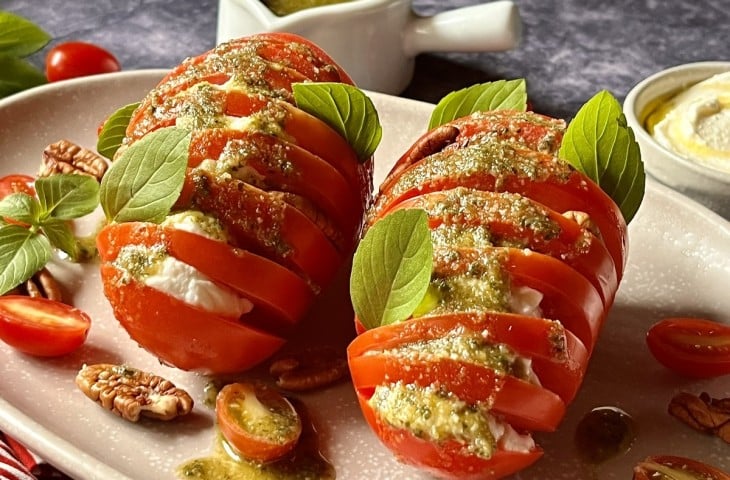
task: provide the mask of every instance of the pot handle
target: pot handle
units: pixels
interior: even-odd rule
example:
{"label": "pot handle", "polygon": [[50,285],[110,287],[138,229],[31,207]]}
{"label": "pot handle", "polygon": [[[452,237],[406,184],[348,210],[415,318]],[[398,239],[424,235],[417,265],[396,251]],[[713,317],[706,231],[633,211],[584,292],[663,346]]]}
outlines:
{"label": "pot handle", "polygon": [[455,9],[427,17],[414,17],[406,29],[404,41],[404,49],[407,55],[412,57],[423,52],[480,52],[510,50],[520,43],[522,25],[517,7],[510,0],[500,0],[483,4]]}

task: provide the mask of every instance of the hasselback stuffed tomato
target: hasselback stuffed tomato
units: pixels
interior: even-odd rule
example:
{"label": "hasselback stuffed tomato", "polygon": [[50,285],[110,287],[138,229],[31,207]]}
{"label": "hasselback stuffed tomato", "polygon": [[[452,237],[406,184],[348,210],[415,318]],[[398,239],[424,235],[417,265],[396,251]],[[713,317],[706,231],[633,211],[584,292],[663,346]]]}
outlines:
{"label": "hasselback stuffed tomato", "polygon": [[[351,290],[359,335],[348,347],[350,369],[362,411],[374,431],[399,460],[444,478],[491,479],[505,477],[533,463],[542,453],[529,432],[555,430],[579,388],[605,318],[613,302],[626,261],[627,229],[621,209],[596,183],[557,156],[566,128],[565,122],[530,112],[506,110],[475,113],[440,125],[424,135],[397,162],[381,186],[369,219],[369,229],[355,255]],[[388,306],[378,307],[378,298],[396,298]],[[425,276],[422,290],[412,287]]]}
{"label": "hasselback stuffed tomato", "polygon": [[[225,43],[176,67],[137,105],[128,107],[128,124],[102,189],[101,200],[110,222],[97,236],[104,290],[120,323],[135,341],[167,363],[183,369],[212,373],[238,372],[259,363],[279,348],[317,295],[330,282],[351,251],[362,227],[363,213],[372,196],[371,159],[357,151],[328,123],[298,107],[293,85],[317,82],[352,85],[350,77],[323,51],[303,38],[288,34],[261,34]],[[165,194],[158,193],[174,180],[180,183]],[[182,157],[183,164],[179,174],[174,167]],[[158,211],[157,206],[166,202],[171,205]]]}

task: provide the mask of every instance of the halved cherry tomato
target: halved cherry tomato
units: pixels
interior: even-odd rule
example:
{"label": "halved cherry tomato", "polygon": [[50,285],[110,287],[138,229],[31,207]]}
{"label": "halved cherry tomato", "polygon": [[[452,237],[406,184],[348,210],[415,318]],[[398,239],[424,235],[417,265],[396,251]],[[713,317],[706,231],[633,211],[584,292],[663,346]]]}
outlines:
{"label": "halved cherry tomato", "polygon": [[273,388],[263,385],[256,385],[245,383],[233,383],[223,387],[218,394],[216,400],[216,416],[219,429],[228,443],[243,457],[261,462],[266,462],[278,459],[289,453],[295,446],[302,432],[302,423],[297,411],[290,402]]}
{"label": "halved cherry tomato", "polygon": [[33,196],[35,195],[34,183],[35,179],[29,175],[19,174],[11,174],[0,178],[0,200],[11,194],[16,193],[24,193]]}
{"label": "halved cherry tomato", "polygon": [[667,318],[656,323],[647,331],[646,342],[651,352],[658,361],[668,368],[685,376],[697,378],[707,378],[730,374],[730,325],[704,319],[680,317],[681,318]]}
{"label": "halved cherry tomato", "polygon": [[0,338],[9,345],[25,353],[37,356],[44,356],[48,357],[64,355],[74,351],[83,344],[87,336],[91,321],[87,314],[80,310],[63,303],[43,298],[17,295],[0,296]]}
{"label": "halved cherry tomato", "polygon": [[647,457],[634,468],[634,473],[633,480],[670,480],[674,479],[693,480],[730,480],[730,474],[717,468],[692,459],[677,456],[661,455]]}
{"label": "halved cherry tomato", "polygon": [[100,266],[105,295],[112,306],[116,318],[134,340],[165,363],[173,365],[183,370],[218,374],[239,372],[250,368],[268,358],[284,344],[284,339],[240,323],[236,319],[220,316],[190,305],[163,292],[131,279],[125,278],[123,273],[111,264],[105,263]]}
{"label": "halved cherry tomato", "polygon": [[47,79],[51,82],[90,75],[120,71],[121,67],[116,57],[104,48],[87,42],[73,41],[58,44],[49,51],[46,57],[45,66]]}
{"label": "halved cherry tomato", "polygon": [[455,441],[438,443],[417,437],[407,430],[394,428],[380,419],[369,404],[367,397],[360,392],[356,393],[365,418],[382,442],[403,462],[420,468],[440,478],[467,480],[494,480],[502,478],[525,468],[539,459],[543,452],[538,447],[526,452],[505,450],[499,447],[488,460],[470,453],[464,445]]}

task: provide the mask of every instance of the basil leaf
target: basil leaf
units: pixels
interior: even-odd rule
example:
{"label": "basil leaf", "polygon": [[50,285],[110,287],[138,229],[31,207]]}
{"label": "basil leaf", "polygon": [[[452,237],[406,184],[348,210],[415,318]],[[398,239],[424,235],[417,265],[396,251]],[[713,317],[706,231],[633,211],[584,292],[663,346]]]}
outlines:
{"label": "basil leaf", "polygon": [[137,102],[122,107],[109,116],[102,128],[98,137],[96,150],[99,154],[111,160],[121,145],[126,135],[126,130],[130,122],[132,115],[141,103]]}
{"label": "basil leaf", "polygon": [[0,200],[0,217],[9,218],[19,222],[32,225],[38,222],[41,208],[37,200],[33,197],[24,193],[14,193]]}
{"label": "basil leaf", "polygon": [[18,15],[5,11],[0,11],[0,53],[18,57],[24,57],[34,53],[44,47],[50,41],[51,36],[32,22]]}
{"label": "basil leaf", "polygon": [[64,220],[52,218],[42,222],[41,229],[48,239],[51,245],[63,251],[74,261],[78,260],[79,254],[79,245],[71,227],[68,221]]}
{"label": "basil leaf", "polygon": [[429,130],[456,119],[466,116],[478,111],[503,110],[512,110],[525,111],[527,107],[526,83],[524,79],[517,79],[513,80],[501,80],[474,85],[448,94],[437,104],[432,113],[429,124]]}
{"label": "basil leaf", "polygon": [[433,249],[427,215],[423,210],[412,209],[410,210],[399,210],[385,217],[370,228],[359,245],[354,255],[350,283],[350,293],[355,313],[365,327],[372,328],[405,320],[414,312],[424,297],[430,282],[433,265]]}
{"label": "basil leaf", "polygon": [[46,79],[45,74],[25,60],[7,55],[0,55],[0,98],[16,93],[20,91],[46,83]]}
{"label": "basil leaf", "polygon": [[175,127],[169,127],[154,131],[131,145],[111,166],[102,179],[100,191],[101,205],[108,220],[117,222],[138,221],[161,222],[175,203],[182,189],[186,171],[190,141],[190,131]]}
{"label": "basil leaf", "polygon": [[4,294],[19,285],[45,266],[51,256],[51,247],[47,238],[26,228],[17,225],[8,224],[0,226],[0,294]]}
{"label": "basil leaf", "polygon": [[377,112],[373,103],[362,91],[353,86],[341,83],[327,82],[316,83],[312,82],[296,83],[292,85],[295,100],[297,107],[322,120],[344,137],[356,152],[360,161],[366,161],[374,152],[382,139],[382,129]]}
{"label": "basil leaf", "polygon": [[94,211],[99,203],[99,185],[97,180],[89,176],[74,174],[60,174],[38,178],[35,182],[35,187],[39,202],[45,217],[53,217],[59,219],[68,220],[81,217]]}
{"label": "basil leaf", "polygon": [[643,199],[645,188],[645,171],[639,148],[632,130],[627,124],[619,101],[605,90],[598,93],[582,107],[568,126],[558,155],[598,184],[618,205],[627,223],[634,217]]}

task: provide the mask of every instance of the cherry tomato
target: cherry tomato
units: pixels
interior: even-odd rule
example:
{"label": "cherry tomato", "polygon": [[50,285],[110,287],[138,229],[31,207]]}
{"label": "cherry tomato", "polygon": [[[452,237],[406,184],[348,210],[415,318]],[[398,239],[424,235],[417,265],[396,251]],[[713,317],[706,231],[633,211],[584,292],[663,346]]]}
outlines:
{"label": "cherry tomato", "polygon": [[4,198],[9,195],[15,193],[24,193],[33,196],[35,195],[34,183],[35,179],[29,175],[19,174],[12,174],[0,178],[0,199]]}
{"label": "cherry tomato", "polygon": [[121,71],[121,67],[117,59],[108,51],[94,44],[77,41],[59,43],[49,51],[46,57],[45,66],[47,79],[51,82],[97,74]]}
{"label": "cherry tomato", "polygon": [[661,320],[652,326],[647,333],[646,342],[651,352],[658,361],[668,368],[685,376],[697,378],[707,378],[730,374],[730,325],[698,318],[686,318],[680,317]]}
{"label": "cherry tomato", "polygon": [[634,469],[634,473],[633,480],[670,480],[674,479],[695,480],[730,480],[730,474],[712,466],[700,462],[696,460],[677,456],[660,455],[648,457],[637,465]]}
{"label": "cherry tomato", "polygon": [[83,344],[87,336],[91,323],[90,319],[87,314],[78,309],[63,303],[43,298],[14,295],[0,296],[0,338],[9,345],[21,351],[32,355],[48,357],[64,355],[74,351]]}
{"label": "cherry tomato", "polygon": [[223,387],[218,394],[216,400],[216,416],[219,429],[228,443],[244,457],[262,462],[267,462],[281,458],[294,448],[302,432],[302,423],[297,411],[289,401],[274,389],[270,387],[245,383],[233,383]]}

